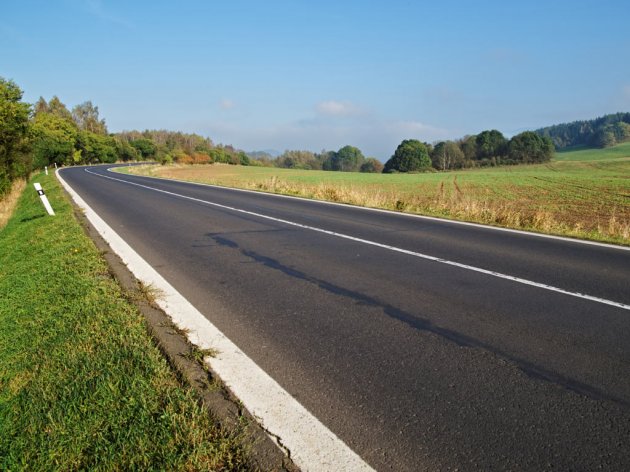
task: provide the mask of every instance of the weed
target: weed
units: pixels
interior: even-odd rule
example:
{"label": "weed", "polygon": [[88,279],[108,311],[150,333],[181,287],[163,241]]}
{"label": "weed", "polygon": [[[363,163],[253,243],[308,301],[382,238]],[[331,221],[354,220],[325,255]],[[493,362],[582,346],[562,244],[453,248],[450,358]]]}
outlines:
{"label": "weed", "polygon": [[218,355],[218,351],[214,349],[202,349],[195,345],[191,345],[190,351],[183,356],[190,360],[191,360],[205,367],[205,363],[204,361],[206,357],[215,357]]}
{"label": "weed", "polygon": [[164,292],[160,289],[151,284],[147,285],[140,281],[138,281],[138,285],[137,289],[139,294],[148,301],[151,305],[156,305],[158,300],[163,300],[165,296]]}

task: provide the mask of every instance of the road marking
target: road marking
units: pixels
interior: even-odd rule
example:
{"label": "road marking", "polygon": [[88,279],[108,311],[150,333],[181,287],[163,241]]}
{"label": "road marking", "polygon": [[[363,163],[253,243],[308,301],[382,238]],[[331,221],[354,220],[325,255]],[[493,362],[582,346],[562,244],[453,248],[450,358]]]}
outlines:
{"label": "road marking", "polygon": [[[302,471],[318,471],[329,470],[369,472],[373,470],[367,463],[296,400],[233,343],[123,240],[64,180],[58,171],[57,176],[78,206],[84,209],[86,217],[108,243],[114,252],[120,257],[137,279],[160,290],[164,294],[155,301],[172,319],[177,326],[187,331],[190,341],[203,349],[211,348],[219,352],[216,356],[205,359],[225,384],[244,405],[260,422],[272,439],[278,442],[281,448],[290,451],[291,458]],[[85,169],[89,174],[99,175]]]}
{"label": "road marking", "polygon": [[[560,236],[529,231],[507,228],[476,223],[402,212],[378,208],[367,207],[345,203],[334,202],[291,195],[285,195],[256,190],[247,189],[175,179],[152,176],[148,176],[132,174],[126,174],[135,177],[174,182],[231,191],[248,193],[256,195],[263,195],[278,198],[291,199],[318,204],[336,206],[365,211],[375,212],[404,217],[434,221],[440,223],[473,227],[487,230],[511,233],[531,237],[556,240],[583,245],[589,245],[607,248],[617,250],[630,251],[630,246],[624,246]],[[118,167],[111,167],[106,171],[125,175],[114,171]]]}
{"label": "road marking", "polygon": [[266,215],[184,195],[113,177],[100,174],[84,169],[88,173],[104,178],[181,198],[240,213],[245,214],[328,235],[369,245],[427,260],[479,273],[551,291],[570,296],[612,306],[630,311],[630,305],[582,293],[569,291],[553,286],[473,266],[401,248],[324,229]]}

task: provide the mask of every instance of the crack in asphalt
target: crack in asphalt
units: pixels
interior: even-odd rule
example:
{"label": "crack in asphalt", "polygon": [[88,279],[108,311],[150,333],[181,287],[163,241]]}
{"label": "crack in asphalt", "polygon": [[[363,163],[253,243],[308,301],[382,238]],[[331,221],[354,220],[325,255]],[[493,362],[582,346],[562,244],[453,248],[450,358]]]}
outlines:
{"label": "crack in asphalt", "polygon": [[327,282],[285,265],[277,260],[240,247],[238,243],[218,234],[210,233],[206,235],[213,239],[218,245],[239,251],[243,255],[264,266],[282,273],[290,277],[304,281],[314,285],[321,289],[333,294],[351,299],[366,306],[381,308],[385,315],[404,323],[414,329],[431,333],[462,347],[483,349],[510,362],[529,377],[552,383],[572,392],[588,397],[594,400],[613,402],[628,408],[630,404],[628,400],[609,394],[596,387],[562,375],[509,353],[488,343],[459,332],[436,325],[428,319],[419,317],[368,295]]}

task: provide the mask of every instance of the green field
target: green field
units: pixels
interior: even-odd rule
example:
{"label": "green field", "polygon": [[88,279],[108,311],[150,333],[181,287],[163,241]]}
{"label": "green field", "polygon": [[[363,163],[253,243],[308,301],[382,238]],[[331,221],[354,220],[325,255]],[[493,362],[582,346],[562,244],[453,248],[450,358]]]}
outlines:
{"label": "green field", "polygon": [[219,431],[192,389],[182,386],[148,334],[144,319],[109,274],[107,265],[74,217],[72,208],[54,176],[37,175],[35,181],[41,182],[57,214],[53,217],[47,216],[31,183],[27,186],[10,221],[0,232],[0,470],[244,470],[244,453],[237,439]]}
{"label": "green field", "polygon": [[588,161],[611,160],[630,157],[630,141],[613,147],[601,149],[593,148],[576,148],[569,150],[557,152],[553,161]]}

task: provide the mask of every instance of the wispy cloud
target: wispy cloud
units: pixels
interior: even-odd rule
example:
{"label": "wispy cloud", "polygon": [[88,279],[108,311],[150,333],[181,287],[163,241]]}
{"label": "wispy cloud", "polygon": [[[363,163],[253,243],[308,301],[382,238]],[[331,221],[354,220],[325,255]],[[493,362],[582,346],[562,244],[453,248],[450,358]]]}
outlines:
{"label": "wispy cloud", "polygon": [[393,134],[408,135],[412,137],[422,137],[426,141],[434,141],[440,139],[447,139],[450,133],[448,130],[438,127],[430,125],[417,121],[394,121],[396,122],[385,123],[385,127]]}
{"label": "wispy cloud", "polygon": [[86,0],[85,5],[88,11],[94,16],[98,18],[103,21],[119,25],[129,29],[133,28],[133,24],[126,19],[113,14],[106,10],[101,0]]}
{"label": "wispy cloud", "polygon": [[327,100],[319,103],[314,107],[317,113],[324,116],[341,117],[354,116],[362,114],[362,109],[348,101]]}
{"label": "wispy cloud", "polygon": [[236,105],[232,100],[225,98],[219,102],[219,107],[223,110],[229,110],[234,109]]}

